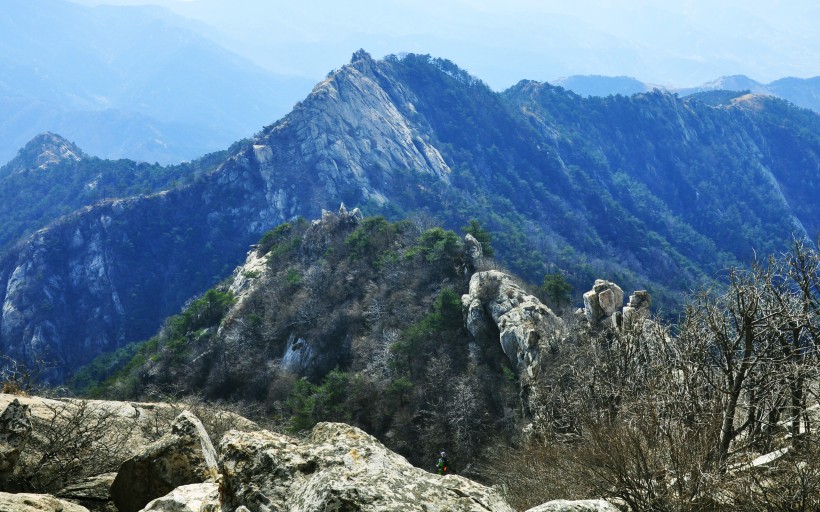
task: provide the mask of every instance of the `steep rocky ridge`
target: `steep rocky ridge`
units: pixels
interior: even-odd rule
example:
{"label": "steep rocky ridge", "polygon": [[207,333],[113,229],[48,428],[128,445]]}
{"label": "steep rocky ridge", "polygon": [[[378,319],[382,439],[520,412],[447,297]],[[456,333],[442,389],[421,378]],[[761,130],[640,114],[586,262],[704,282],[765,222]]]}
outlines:
{"label": "steep rocky ridge", "polygon": [[0,253],[4,253],[22,236],[43,228],[65,214],[108,198],[148,194],[191,181],[213,169],[224,160],[227,151],[211,154],[191,162],[167,167],[125,160],[104,160],[87,155],[73,143],[54,133],[44,133],[33,138],[12,161],[0,168],[0,240]]}
{"label": "steep rocky ridge", "polygon": [[820,116],[770,99],[718,108],[656,92],[631,98],[584,99],[548,85],[527,82],[499,95],[448,61],[413,55],[376,60],[359,51],[350,63],[328,77],[284,119],[266,128],[249,143],[235,146],[219,169],[189,185],[160,194],[101,203],[67,217],[21,242],[0,261],[0,295],[3,301],[2,350],[28,360],[41,356],[59,362],[57,377],[102,352],[151,335],[165,316],[224,276],[242,260],[246,246],[266,230],[295,217],[317,218],[323,209],[335,209],[340,202],[395,216],[422,210],[438,215],[455,228],[474,216],[496,235],[496,247],[526,279],[539,280],[547,270],[564,269],[577,290],[605,274],[628,288],[651,288],[658,304],[674,304],[679,291],[693,287],[727,265],[783,248],[793,234],[813,236],[820,228],[817,206]]}
{"label": "steep rocky ridge", "polygon": [[129,341],[148,337],[165,317],[176,311],[187,298],[213,284],[240,260],[246,246],[265,230],[296,216],[317,217],[324,206],[338,205],[341,200],[386,202],[389,198],[400,204],[412,176],[423,176],[422,181],[446,179],[448,170],[437,150],[422,140],[425,132],[401,115],[391,99],[374,79],[375,62],[364,53],[354,56],[354,62],[324,82],[287,117],[267,130],[250,145],[238,147],[218,170],[193,185],[151,196],[112,201],[87,208],[37,233],[8,254],[0,265],[0,287],[3,291],[2,347],[13,357],[31,361],[39,357],[58,363],[57,378],[103,351],[110,351]]}
{"label": "steep rocky ridge", "polygon": [[56,134],[48,132],[37,136],[27,143],[25,147],[21,149],[16,157],[3,167],[1,173],[19,173],[30,169],[41,170],[62,162],[78,162],[86,156],[79,147]]}
{"label": "steep rocky ridge", "polygon": [[[792,236],[813,238],[820,230],[817,210],[806,201],[806,186],[797,186],[798,178],[812,190],[818,166],[820,117],[815,113],[793,109],[794,125],[781,117],[790,107],[780,99],[761,97],[723,107],[708,107],[696,100],[684,100],[657,91],[628,98],[620,97],[581,99],[584,109],[578,112],[578,97],[544,84],[523,82],[504,93],[547,139],[551,139],[568,168],[603,187],[580,188],[587,209],[601,236],[627,251],[620,257],[638,259],[648,268],[665,268],[679,279],[691,276],[696,266],[714,273],[734,260],[747,261],[752,257],[751,246],[762,252],[775,252]],[[622,242],[636,236],[647,236],[657,243],[640,254]],[[788,150],[799,146],[806,149],[795,154]]]}

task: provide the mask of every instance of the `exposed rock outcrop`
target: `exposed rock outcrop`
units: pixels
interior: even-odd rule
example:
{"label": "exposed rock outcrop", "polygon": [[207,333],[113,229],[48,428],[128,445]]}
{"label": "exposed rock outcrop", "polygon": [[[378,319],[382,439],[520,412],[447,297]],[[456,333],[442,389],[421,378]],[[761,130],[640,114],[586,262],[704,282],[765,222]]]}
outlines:
{"label": "exposed rock outcrop", "polygon": [[[414,511],[513,512],[511,508],[495,490],[457,475],[440,476],[413,466],[360,429],[340,423],[319,423],[304,440],[262,430],[247,432],[232,430],[223,435],[218,463],[214,460],[215,453],[199,419],[185,411],[174,422],[171,433],[143,448],[135,447],[139,454],[124,464],[118,475],[104,474],[77,482],[59,492],[59,496],[0,493],[0,511],[39,512],[269,512],[277,511],[310,512],[320,510],[378,512]],[[528,512],[613,512],[602,499],[573,502],[548,502]],[[96,410],[113,411],[124,410],[125,404],[117,402],[93,402]],[[197,483],[178,483],[186,476],[197,479]],[[108,500],[109,485],[116,504],[115,509]],[[158,494],[146,502],[145,494]],[[26,398],[37,404],[45,399]]]}
{"label": "exposed rock outcrop", "polygon": [[474,269],[483,256],[483,249],[481,244],[473,235],[468,233],[464,238],[465,253]]}
{"label": "exposed rock outcrop", "polygon": [[593,289],[587,292],[583,295],[584,305],[584,313],[591,326],[600,328],[613,327],[617,325],[617,321],[614,316],[616,312],[620,312],[623,305],[624,292],[617,284],[601,279],[597,279],[594,284]]}
{"label": "exposed rock outcrop", "polygon": [[91,512],[118,512],[116,507],[111,498],[111,487],[116,476],[116,473],[107,473],[83,479],[64,488],[56,493],[56,497],[79,504],[87,508]]}
{"label": "exposed rock outcrop", "polygon": [[630,297],[628,305],[623,308],[622,317],[622,330],[627,331],[642,328],[645,321],[649,318],[650,312],[651,300],[649,294],[646,290],[635,291]]}
{"label": "exposed rock outcrop", "polygon": [[266,432],[244,433],[232,431],[226,434],[221,442],[222,498],[228,509],[244,506],[252,512],[280,510],[294,512],[310,512],[320,510],[381,511],[425,511],[434,510],[507,512],[512,510],[495,491],[460,476],[438,476],[412,466],[402,457],[387,449],[373,437],[354,427],[333,423],[319,423],[308,440],[300,441],[283,435]]}
{"label": "exposed rock outcrop", "polygon": [[87,508],[49,495],[24,493],[14,494],[0,492],[0,511],[7,512],[90,512]]}
{"label": "exposed rock outcrop", "polygon": [[143,449],[136,455],[122,464],[111,487],[112,498],[120,512],[137,512],[151,501],[168,493],[182,485],[212,481],[216,481],[218,474],[215,450],[201,422],[186,410],[174,422],[170,433]]}
{"label": "exposed rock outcrop", "polygon": [[108,353],[131,341],[150,338],[165,317],[177,313],[187,299],[211,287],[242,260],[247,248],[265,231],[296,217],[318,218],[323,208],[333,208],[344,200],[381,204],[405,194],[421,180],[433,191],[436,183],[449,181],[450,169],[432,143],[413,108],[415,98],[397,78],[388,63],[375,61],[365,52],[358,52],[351,63],[322,82],[290,114],[255,138],[252,144],[238,145],[217,171],[188,186],[153,195],[104,202],[77,212],[31,235],[0,260],[0,350],[25,363],[44,357],[57,365],[48,377],[56,382],[103,351]]}
{"label": "exposed rock outcrop", "polygon": [[521,377],[522,392],[526,402],[529,398],[529,385],[538,377],[542,355],[548,351],[550,345],[559,341],[562,335],[563,323],[552,311],[535,297],[526,293],[509,275],[495,270],[475,273],[471,278],[468,293],[462,297],[462,304],[466,313],[466,327],[479,343],[500,343],[505,354]]}
{"label": "exposed rock outcrop", "polygon": [[15,398],[6,405],[0,417],[0,486],[4,487],[12,473],[22,451],[27,443],[32,431],[32,426],[29,416],[29,409],[27,405],[22,404]]}
{"label": "exposed rock outcrop", "polygon": [[601,329],[618,329],[622,331],[628,331],[643,328],[645,320],[649,319],[651,302],[649,294],[646,290],[639,290],[630,295],[628,304],[622,307],[624,294],[622,289],[616,284],[606,280],[598,279],[591,290],[583,294],[584,304],[583,313],[591,327]]}
{"label": "exposed rock outcrop", "polygon": [[79,161],[87,156],[76,145],[57,134],[48,132],[37,135],[25,145],[14,159],[4,166],[5,171],[11,173],[19,173],[29,171],[42,171],[56,164],[66,161]]}
{"label": "exposed rock outcrop", "polygon": [[[249,141],[236,144],[217,170],[181,187],[151,196],[101,202],[72,214],[21,241],[0,258],[0,351],[27,362],[49,355],[60,367],[73,369],[128,342],[151,337],[167,316],[177,313],[186,300],[214,285],[245,258],[246,248],[266,230],[295,217],[317,218],[323,208],[333,208],[341,202],[386,206],[385,212],[428,212],[443,219],[475,213],[499,226],[521,227],[504,245],[517,246],[515,260],[557,243],[598,264],[612,252],[631,256],[613,267],[636,271],[670,288],[687,287],[712,265],[711,254],[724,251],[741,259],[740,247],[785,243],[786,233],[817,233],[817,183],[809,184],[818,164],[818,143],[801,135],[802,117],[793,117],[786,131],[772,124],[776,116],[733,108],[719,109],[656,92],[617,102],[578,102],[552,86],[525,81],[500,95],[448,61],[410,55],[377,61],[358,51],[350,64],[329,75],[292,112]],[[616,208],[609,190],[619,186],[608,173],[598,186],[592,177],[610,167],[622,168],[625,182],[647,190],[659,201],[656,208]],[[725,205],[756,225],[771,225],[772,241],[738,230],[729,245],[720,227],[724,223],[717,205]],[[694,204],[691,226],[682,219],[648,231],[640,226],[656,226],[658,211],[678,211],[680,204]],[[703,188],[697,169],[712,168],[716,158],[729,164],[719,187]],[[739,176],[753,188],[742,192],[730,189]],[[580,189],[601,197],[600,207],[592,207]],[[636,117],[613,115],[614,108],[647,113]],[[668,188],[659,178],[658,170],[677,186]],[[487,209],[503,204],[504,212]]]}

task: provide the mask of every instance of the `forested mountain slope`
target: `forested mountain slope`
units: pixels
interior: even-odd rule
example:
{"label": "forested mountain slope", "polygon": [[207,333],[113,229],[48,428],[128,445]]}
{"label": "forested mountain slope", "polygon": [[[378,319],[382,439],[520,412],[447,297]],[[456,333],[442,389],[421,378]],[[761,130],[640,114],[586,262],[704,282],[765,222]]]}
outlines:
{"label": "forested mountain slope", "polygon": [[153,195],[105,201],[68,216],[21,242],[0,261],[2,351],[26,359],[42,356],[58,362],[61,376],[98,354],[148,336],[189,298],[213,285],[241,261],[248,245],[266,230],[297,217],[318,218],[322,209],[335,210],[340,203],[396,218],[424,211],[453,229],[477,218],[493,235],[501,258],[527,280],[539,282],[546,273],[562,272],[578,292],[602,276],[630,289],[649,288],[662,307],[674,308],[680,292],[696,286],[727,265],[784,248],[792,236],[816,235],[820,221],[817,202],[820,170],[820,116],[771,98],[748,96],[715,105],[658,93],[625,98],[587,99],[548,85],[526,81],[499,95],[448,61],[414,54],[377,61],[361,50],[348,65],[328,76],[290,114],[245,143],[234,145],[219,168],[187,185]]}
{"label": "forested mountain slope", "polygon": [[194,161],[172,166],[163,166],[128,160],[105,160],[85,154],[79,147],[56,134],[46,133],[37,136],[18,152],[16,157],[0,169],[0,250],[6,249],[23,235],[44,227],[59,217],[107,198],[124,197],[155,192],[191,181],[197,176],[213,170],[227,156],[225,151],[210,154]]}

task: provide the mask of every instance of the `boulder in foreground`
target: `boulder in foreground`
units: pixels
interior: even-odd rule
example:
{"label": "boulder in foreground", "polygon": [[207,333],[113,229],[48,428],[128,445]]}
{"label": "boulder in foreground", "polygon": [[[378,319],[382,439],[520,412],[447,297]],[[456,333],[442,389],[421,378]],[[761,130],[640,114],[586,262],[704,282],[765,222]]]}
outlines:
{"label": "boulder in foreground", "polygon": [[199,420],[189,412],[185,411],[174,421],[171,432],[123,463],[111,487],[111,494],[119,512],[137,512],[153,500],[167,494],[179,486],[216,480],[218,475],[216,464],[216,454],[207,433]]}
{"label": "boulder in foreground", "polygon": [[337,423],[319,423],[307,440],[302,441],[283,435],[264,431],[249,433],[230,431],[224,436],[220,445],[220,467],[222,471],[221,498],[228,511],[244,505],[252,512],[266,510],[287,510],[291,512],[306,512],[320,510],[352,510],[370,512],[406,511],[513,512],[512,508],[492,489],[456,475],[439,476],[414,467],[401,456],[390,451],[374,438],[357,428]]}

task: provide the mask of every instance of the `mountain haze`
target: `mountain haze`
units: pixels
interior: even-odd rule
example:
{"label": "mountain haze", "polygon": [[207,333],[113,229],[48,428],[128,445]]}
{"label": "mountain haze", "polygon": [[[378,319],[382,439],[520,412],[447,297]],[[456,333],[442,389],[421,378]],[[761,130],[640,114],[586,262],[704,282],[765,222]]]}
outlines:
{"label": "mountain haze", "polygon": [[289,111],[294,101],[310,89],[307,81],[273,74],[220,47],[205,36],[203,27],[157,7],[85,7],[63,0],[8,0],[3,7],[10,14],[0,19],[0,119],[0,163],[12,158],[15,151],[38,132],[54,131],[76,142],[91,154],[111,158],[127,157],[151,162],[174,163],[222,149]]}
{"label": "mountain haze", "polygon": [[192,162],[171,166],[163,166],[128,160],[105,160],[87,155],[75,144],[56,134],[46,133],[37,136],[18,152],[17,156],[0,169],[0,250],[5,250],[22,236],[44,227],[61,216],[110,197],[125,197],[159,191],[174,185],[187,182],[215,167],[224,159],[226,152],[212,153]]}
{"label": "mountain haze", "polygon": [[809,78],[788,77],[779,79],[767,84],[761,83],[744,75],[724,76],[694,87],[672,87],[646,83],[631,77],[617,77],[588,75],[582,76],[577,75],[549,81],[552,85],[561,86],[582,96],[599,96],[603,97],[616,94],[629,95],[650,91],[657,88],[684,96],[705,92],[724,91],[748,92],[773,96],[787,100],[798,106],[820,112],[820,76]]}
{"label": "mountain haze", "polygon": [[263,232],[295,217],[320,218],[322,209],[337,210],[339,203],[395,218],[421,213],[441,219],[446,227],[458,228],[475,217],[494,235],[497,256],[529,281],[538,282],[548,273],[560,272],[580,291],[602,276],[630,289],[649,288],[661,307],[676,308],[681,292],[698,286],[727,266],[784,249],[794,235],[813,237],[820,231],[820,213],[815,199],[820,191],[820,116],[771,97],[748,95],[713,103],[656,92],[630,97],[584,98],[548,84],[525,81],[499,94],[449,61],[414,54],[377,61],[359,50],[349,64],[330,74],[292,112],[247,142],[234,145],[216,169],[181,186],[162,192],[99,202],[64,217],[17,244],[0,262],[3,314],[0,324],[3,352],[26,360],[41,356],[57,361],[59,378],[98,354],[152,335],[165,317],[178,311],[185,301],[227,276]]}

